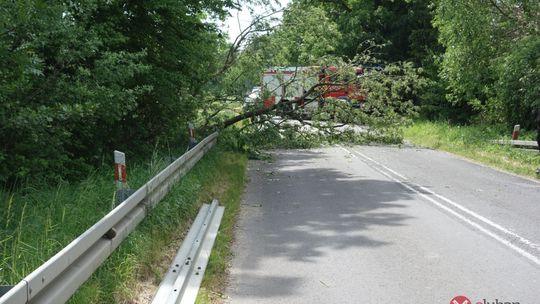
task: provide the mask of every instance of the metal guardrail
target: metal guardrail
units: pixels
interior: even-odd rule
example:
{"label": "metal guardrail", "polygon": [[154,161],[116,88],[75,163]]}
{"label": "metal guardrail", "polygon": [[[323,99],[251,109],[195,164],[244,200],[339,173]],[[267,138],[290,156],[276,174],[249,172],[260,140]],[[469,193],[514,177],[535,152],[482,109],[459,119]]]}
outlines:
{"label": "metal guardrail", "polygon": [[218,207],[218,201],[214,200],[211,205],[205,204],[202,206],[198,215],[192,225],[165,277],[161,283],[151,304],[194,304],[208,261],[210,254],[224,211],[224,207]]}
{"label": "metal guardrail", "polygon": [[498,144],[503,145],[510,145],[514,146],[527,148],[532,149],[537,149],[538,147],[538,143],[534,141],[518,140],[491,140],[490,143]]}
{"label": "metal guardrail", "polygon": [[57,304],[66,302],[73,294],[93,273],[120,244],[168,192],[171,187],[194,166],[215,143],[217,138],[217,133],[213,133],[168,166],[139,189],[132,195],[50,259],[31,273],[0,298],[0,304],[45,303]]}

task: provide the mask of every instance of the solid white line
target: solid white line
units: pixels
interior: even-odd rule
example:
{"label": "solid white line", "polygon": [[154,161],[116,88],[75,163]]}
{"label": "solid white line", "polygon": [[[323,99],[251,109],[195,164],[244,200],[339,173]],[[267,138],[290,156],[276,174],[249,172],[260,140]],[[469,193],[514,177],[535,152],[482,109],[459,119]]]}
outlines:
{"label": "solid white line", "polygon": [[[442,200],[463,211],[483,222],[502,232],[511,236],[517,239],[524,244],[540,252],[540,245],[534,243],[523,237],[496,223],[453,201],[441,195],[436,193],[429,189],[420,185],[412,183],[417,187],[430,194],[437,197]],[[357,151],[353,150],[357,154],[375,163],[385,169],[395,174],[395,171],[376,161],[362,153]],[[398,176],[402,175],[396,174]]]}
{"label": "solid white line", "polygon": [[409,180],[407,178],[393,170],[387,167],[373,159],[364,154],[359,152],[355,150],[353,150],[353,152],[358,154],[363,157],[371,161],[384,168],[395,175],[405,180]]}
{"label": "solid white line", "polygon": [[476,213],[451,200],[428,189],[422,186],[416,185],[421,189],[431,194],[459,209],[465,212],[487,224],[497,229],[502,232],[511,236],[517,239],[522,243],[540,252],[540,245],[532,242],[504,227]]}
{"label": "solid white line", "polygon": [[354,158],[358,158],[358,156],[357,156],[345,148],[340,145],[337,146],[342,149],[344,151],[348,153]]}
{"label": "solid white line", "polygon": [[[535,256],[516,246],[509,241],[495,234],[483,227],[444,205],[425,194],[415,189],[402,181],[397,179],[389,174],[378,168],[374,167],[375,170],[392,180],[398,183],[429,201],[437,206],[462,220],[503,244],[536,264],[540,266],[540,259]],[[534,249],[539,250],[538,245],[520,236],[482,216],[448,199],[441,195],[437,194],[426,188],[413,183],[413,185],[449,203],[459,209],[471,215],[489,225],[507,234],[517,238],[522,243]],[[383,168],[391,172],[396,172],[372,159],[360,152],[353,150],[353,152],[373,162]],[[342,148],[350,153],[353,153],[345,148]]]}

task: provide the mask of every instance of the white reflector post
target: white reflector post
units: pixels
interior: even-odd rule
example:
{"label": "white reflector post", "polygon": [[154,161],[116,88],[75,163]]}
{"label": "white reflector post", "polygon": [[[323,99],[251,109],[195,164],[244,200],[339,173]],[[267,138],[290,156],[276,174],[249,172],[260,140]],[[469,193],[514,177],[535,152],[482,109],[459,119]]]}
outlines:
{"label": "white reflector post", "polygon": [[125,153],[118,151],[114,150],[114,161],[115,163],[114,168],[115,172],[114,174],[115,178],[115,182],[117,186],[118,191],[119,190],[123,189],[127,180],[126,164],[125,157]]}
{"label": "white reflector post", "polygon": [[518,140],[520,131],[520,125],[515,125],[512,133],[512,140]]}
{"label": "white reflector post", "polygon": [[193,123],[190,122],[188,123],[189,135],[191,139],[195,139],[195,129]]}

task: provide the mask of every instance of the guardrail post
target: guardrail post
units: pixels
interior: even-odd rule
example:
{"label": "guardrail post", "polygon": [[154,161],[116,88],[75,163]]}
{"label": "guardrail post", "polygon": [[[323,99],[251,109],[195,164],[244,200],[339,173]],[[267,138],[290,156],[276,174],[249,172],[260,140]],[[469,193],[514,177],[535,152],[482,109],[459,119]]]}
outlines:
{"label": "guardrail post", "polygon": [[515,125],[512,133],[512,140],[518,140],[520,131],[520,125]]}
{"label": "guardrail post", "polygon": [[116,193],[116,205],[122,202],[127,199],[130,195],[134,193],[134,189],[127,189],[127,170],[126,166],[125,153],[115,150],[114,153],[114,173],[116,186],[117,190]]}

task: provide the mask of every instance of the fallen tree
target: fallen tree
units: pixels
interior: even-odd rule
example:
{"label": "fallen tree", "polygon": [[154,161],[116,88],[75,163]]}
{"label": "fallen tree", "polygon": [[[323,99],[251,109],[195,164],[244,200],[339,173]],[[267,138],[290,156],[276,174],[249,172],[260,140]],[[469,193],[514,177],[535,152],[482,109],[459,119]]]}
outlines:
{"label": "fallen tree", "polygon": [[[418,111],[414,105],[415,92],[423,83],[416,70],[411,64],[403,63],[387,64],[384,68],[371,70],[357,77],[352,77],[345,71],[332,76],[335,81],[315,83],[298,99],[307,100],[301,107],[297,100],[289,100],[281,99],[271,106],[265,107],[263,102],[264,96],[259,97],[255,104],[244,108],[235,115],[217,115],[227,110],[232,111],[231,105],[236,105],[243,100],[239,97],[224,103],[219,103],[215,112],[205,117],[201,124],[204,128],[204,133],[215,130],[223,130],[230,129],[234,136],[241,138],[242,145],[253,146],[261,146],[255,138],[273,133],[271,138],[276,139],[286,137],[293,138],[303,138],[314,143],[319,142],[351,141],[358,142],[374,141],[396,143],[401,142],[402,136],[401,128],[410,124]],[[360,86],[367,96],[367,101],[359,108],[355,108],[349,103],[342,100],[330,99],[325,100],[324,105],[312,108],[308,120],[305,116],[306,109],[310,103],[322,104],[323,96],[333,88],[352,84]],[[359,64],[347,63],[340,66],[340,71],[350,70]],[[262,146],[272,145],[269,140],[262,142]],[[357,132],[356,126],[363,126],[363,132]]]}
{"label": "fallen tree", "polygon": [[[336,38],[340,35],[333,21],[320,9],[293,4],[284,10],[282,24],[273,27],[266,19],[272,16],[271,12],[258,16],[223,53],[223,68],[209,84],[207,93],[201,103],[205,105],[199,114],[197,124],[203,135],[216,130],[229,132],[246,146],[266,146],[276,144],[271,141],[283,138],[305,138],[305,142],[335,141],[339,140],[401,142],[401,128],[411,122],[416,113],[416,92],[425,84],[418,71],[412,64],[405,62],[389,63],[378,60],[376,51],[380,47],[369,41],[352,61],[330,55],[334,49]],[[260,96],[253,104],[247,105],[243,102],[248,92],[261,83],[263,71],[271,67],[335,67],[333,75],[309,87],[295,100],[287,100],[278,94],[274,104],[264,103],[268,96]],[[342,100],[324,98],[333,87],[351,85],[361,88],[367,99],[359,109]],[[356,134],[344,126],[365,126],[366,133]],[[311,107],[311,112],[306,115],[308,105],[315,102],[322,106]],[[355,69],[362,66],[364,73],[357,76]],[[294,83],[294,77],[284,87]]]}

